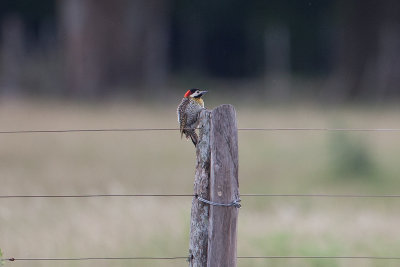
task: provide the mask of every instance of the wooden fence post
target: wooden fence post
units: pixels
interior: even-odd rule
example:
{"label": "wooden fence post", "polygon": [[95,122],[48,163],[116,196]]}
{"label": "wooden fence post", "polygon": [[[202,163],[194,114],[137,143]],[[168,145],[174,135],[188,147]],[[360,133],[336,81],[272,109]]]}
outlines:
{"label": "wooden fence post", "polygon": [[[189,252],[190,256],[189,261],[191,267],[205,267],[207,264],[207,254],[208,232],[209,210],[208,204],[198,201],[195,196],[192,201],[190,233],[190,241]],[[210,166],[210,119],[211,111],[205,110],[201,112],[199,120],[199,127],[201,128],[199,132],[199,142],[196,150],[197,160],[194,187],[194,194],[209,200],[209,188]]]}
{"label": "wooden fence post", "polygon": [[[210,136],[211,158],[210,185],[210,200],[219,203],[230,203],[235,200],[239,200],[238,165],[238,139],[236,117],[234,106],[228,105],[222,105],[212,111],[211,129]],[[218,266],[235,267],[237,260],[237,228],[238,208],[233,206],[227,207],[214,206],[210,206],[209,235],[207,262],[208,267]]]}
{"label": "wooden fence post", "polygon": [[[194,194],[200,197],[204,200],[209,200],[215,203],[227,204],[239,199],[238,178],[238,143],[236,119],[236,115],[233,106],[229,105],[222,105],[211,111],[205,110],[201,112],[199,125],[200,129],[199,141],[196,152],[197,157],[196,172],[194,186]],[[223,266],[236,267],[236,239],[238,210],[235,206],[224,207],[207,204],[195,197],[192,202],[189,259],[190,267],[211,267],[216,266],[221,267]]]}

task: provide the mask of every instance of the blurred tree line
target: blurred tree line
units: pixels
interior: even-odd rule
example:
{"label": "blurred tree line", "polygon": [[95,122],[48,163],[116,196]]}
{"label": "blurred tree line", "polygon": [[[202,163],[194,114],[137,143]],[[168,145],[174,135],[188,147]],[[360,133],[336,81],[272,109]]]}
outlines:
{"label": "blurred tree line", "polygon": [[286,96],[293,93],[301,95],[294,81],[301,79],[313,79],[324,80],[323,86],[308,93],[328,99],[350,100],[367,99],[386,99],[400,96],[400,0],[318,0],[313,1],[295,0],[217,0],[188,1],[182,0],[0,0],[0,93],[6,95],[36,93],[82,97],[102,96],[121,90],[142,90],[146,88],[162,91],[172,79],[198,76],[214,79],[263,81],[265,91],[274,96]]}

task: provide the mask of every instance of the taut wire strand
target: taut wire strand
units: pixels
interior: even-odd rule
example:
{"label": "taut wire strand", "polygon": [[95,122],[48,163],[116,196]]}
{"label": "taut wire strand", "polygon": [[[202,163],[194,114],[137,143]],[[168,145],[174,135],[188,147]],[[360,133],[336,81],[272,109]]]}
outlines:
{"label": "taut wire strand", "polygon": [[[108,128],[103,128],[101,129],[71,129],[49,130],[6,130],[0,131],[0,134],[22,134],[45,133],[68,133],[91,132],[137,132],[160,131],[178,131],[180,128]],[[331,132],[331,131],[364,132],[400,132],[400,128],[238,128],[238,131],[326,131]]]}
{"label": "taut wire strand", "polygon": [[[189,258],[186,256],[179,256],[175,257],[88,257],[66,258],[4,258],[0,260],[1,261],[8,261],[12,262],[19,261],[79,261],[102,260],[183,260],[183,259],[187,260]],[[400,260],[400,257],[390,257],[368,256],[238,256],[237,259],[359,259],[382,260]]]}
{"label": "taut wire strand", "polygon": [[400,257],[388,257],[368,256],[239,256],[236,258],[241,259],[362,259],[381,260],[400,260]]}
{"label": "taut wire strand", "polygon": [[242,131],[340,131],[359,132],[400,132],[400,128],[240,128],[237,130]]}
{"label": "taut wire strand", "polygon": [[[201,201],[205,202],[209,204],[210,201],[203,199],[193,194],[83,194],[81,195],[0,195],[0,199],[13,198],[88,198],[127,197],[197,197]],[[290,197],[329,198],[400,198],[400,195],[393,194],[389,195],[369,195],[347,194],[260,194],[257,193],[253,194],[241,194],[240,197]],[[230,203],[228,204],[222,204],[225,205],[235,205]],[[212,206],[216,203],[212,202]]]}
{"label": "taut wire strand", "polygon": [[191,194],[85,194],[81,195],[0,195],[0,198],[92,198],[111,197],[192,197],[195,195]]}
{"label": "taut wire strand", "polygon": [[241,194],[241,196],[248,197],[310,197],[314,197],[319,198],[317,197],[326,198],[400,198],[400,195],[394,195],[396,194],[390,195],[368,195],[348,194]]}
{"label": "taut wire strand", "polygon": [[89,257],[67,258],[12,258],[2,259],[4,260],[13,262],[16,261],[78,261],[99,260],[172,260],[183,259],[187,259],[188,257],[183,257],[177,256],[179,257]]}

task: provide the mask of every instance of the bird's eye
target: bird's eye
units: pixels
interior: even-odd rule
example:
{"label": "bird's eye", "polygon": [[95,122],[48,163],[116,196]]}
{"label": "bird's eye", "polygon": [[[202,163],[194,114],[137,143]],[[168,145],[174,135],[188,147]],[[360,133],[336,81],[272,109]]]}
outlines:
{"label": "bird's eye", "polygon": [[199,90],[196,90],[196,93],[199,93]]}

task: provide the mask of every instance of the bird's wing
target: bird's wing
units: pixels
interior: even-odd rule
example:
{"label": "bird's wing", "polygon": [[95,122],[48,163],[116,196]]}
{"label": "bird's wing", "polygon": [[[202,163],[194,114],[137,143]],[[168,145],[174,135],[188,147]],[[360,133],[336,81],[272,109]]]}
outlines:
{"label": "bird's wing", "polygon": [[187,119],[187,115],[185,114],[181,114],[180,117],[181,121],[180,119],[180,127],[181,139],[182,137],[184,132],[185,126]]}
{"label": "bird's wing", "polygon": [[181,138],[182,138],[185,126],[185,125],[187,122],[187,115],[185,111],[189,103],[189,99],[185,98],[184,98],[181,103],[178,107],[178,120],[180,124],[180,128]]}

